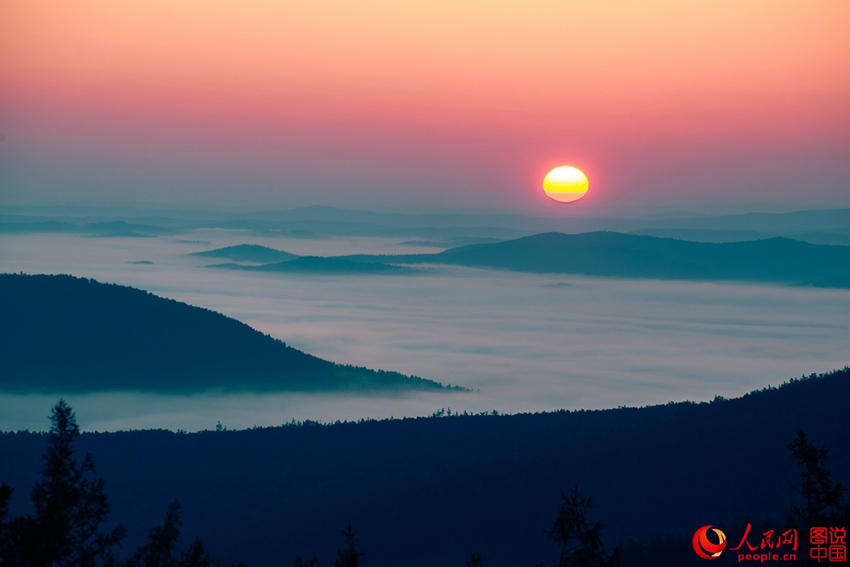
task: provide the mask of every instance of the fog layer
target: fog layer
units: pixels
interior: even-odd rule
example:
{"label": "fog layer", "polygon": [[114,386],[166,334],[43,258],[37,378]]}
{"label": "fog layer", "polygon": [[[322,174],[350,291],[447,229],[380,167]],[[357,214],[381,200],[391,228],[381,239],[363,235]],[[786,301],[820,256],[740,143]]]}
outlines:
{"label": "fog layer", "polygon": [[[283,394],[204,394],[179,396],[127,393],[102,393],[64,397],[77,409],[83,429],[94,430],[158,427],[192,430],[212,428],[219,422],[233,428],[282,424],[293,419],[333,420],[428,415],[437,410],[515,412],[629,406],[736,396],[804,374],[842,367],[850,361],[850,293],[845,291],[738,284],[604,279],[437,267],[418,275],[313,276],[213,270],[202,266],[207,262],[188,253],[242,243],[261,244],[297,254],[396,253],[406,250],[395,240],[368,238],[321,240],[258,238],[234,231],[215,230],[168,238],[90,238],[57,234],[3,235],[0,250],[3,272],[64,273],[138,287],[163,296],[222,312],[307,352],[336,362],[396,371],[475,389],[471,394],[413,394],[405,397]],[[0,394],[0,429],[45,429],[49,408],[63,392],[34,395]]]}

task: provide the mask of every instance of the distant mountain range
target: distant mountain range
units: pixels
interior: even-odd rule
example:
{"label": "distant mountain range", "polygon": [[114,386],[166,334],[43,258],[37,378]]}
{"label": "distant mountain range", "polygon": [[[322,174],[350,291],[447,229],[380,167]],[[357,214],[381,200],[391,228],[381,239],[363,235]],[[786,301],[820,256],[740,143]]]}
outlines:
{"label": "distant mountain range", "polygon": [[592,232],[579,234],[545,233],[507,241],[467,245],[429,254],[377,255],[356,255],[340,257],[298,257],[289,253],[257,245],[241,245],[194,254],[200,256],[222,257],[251,262],[262,262],[283,257],[287,260],[257,265],[219,264],[210,267],[274,272],[342,274],[347,273],[408,273],[416,271],[403,267],[418,264],[444,264],[539,273],[576,274],[606,277],[693,280],[736,280],[787,283],[823,287],[847,287],[847,279],[850,275],[850,246],[818,245],[784,238],[722,243],[694,242],[668,238],[610,232]]}
{"label": "distant mountain range", "polygon": [[254,271],[313,274],[370,274],[393,273],[398,274],[411,273],[419,271],[408,267],[398,266],[367,260],[360,261],[338,257],[300,256],[260,245],[243,244],[208,251],[193,253],[192,256],[227,258],[240,262],[251,262],[251,264],[235,263],[214,264],[206,267]]}
{"label": "distant mountain range", "polygon": [[77,233],[88,236],[97,237],[154,237],[160,235],[172,234],[176,232],[171,229],[145,224],[129,223],[121,220],[94,222],[69,222],[65,220],[41,219],[43,218],[30,219],[26,217],[18,218],[7,215],[0,215],[3,222],[0,222],[0,233]]}
{"label": "distant mountain range", "polygon": [[295,259],[277,263],[254,266],[230,263],[207,266],[211,267],[255,271],[313,274],[399,274],[414,273],[420,271],[407,267],[372,261],[358,261],[351,259],[336,257],[303,256]]}
{"label": "distant mountain range", "polygon": [[442,389],[442,384],[393,372],[338,365],[301,352],[238,321],[215,312],[157,296],[138,289],[67,276],[0,274],[0,344],[4,348],[0,364],[0,390],[23,392],[70,392],[116,390],[161,391],[239,390],[302,391],[392,389]]}
{"label": "distant mountain range", "polygon": [[404,264],[432,263],[513,270],[523,272],[581,274],[606,277],[700,280],[743,280],[793,283],[842,276],[850,273],[850,246],[816,245],[784,238],[728,243],[706,243],[610,232],[592,232],[580,234],[546,233],[490,244],[479,244],[453,248],[440,253],[411,255],[350,256],[351,259]]}
{"label": "distant mountain range", "polygon": [[[716,243],[731,242],[737,242],[769,239],[777,235],[768,231],[764,232],[748,230],[700,229],[678,228],[650,228],[632,231],[631,234],[645,235],[699,242],[712,242]],[[814,244],[837,245],[850,245],[850,234],[835,232],[812,232],[792,232],[790,238]]]}
{"label": "distant mountain range", "polygon": [[0,233],[52,232],[77,233],[104,236],[151,236],[211,228],[242,230],[269,237],[316,238],[351,235],[424,239],[445,247],[486,239],[507,239],[554,231],[574,234],[599,230],[630,232],[708,242],[722,242],[784,237],[820,244],[850,244],[850,209],[813,210],[784,213],[754,213],[723,215],[705,215],[683,212],[663,216],[626,218],[571,216],[547,216],[524,212],[473,210],[376,212],[317,206],[296,209],[242,213],[168,210],[158,208],[28,207],[0,207]]}

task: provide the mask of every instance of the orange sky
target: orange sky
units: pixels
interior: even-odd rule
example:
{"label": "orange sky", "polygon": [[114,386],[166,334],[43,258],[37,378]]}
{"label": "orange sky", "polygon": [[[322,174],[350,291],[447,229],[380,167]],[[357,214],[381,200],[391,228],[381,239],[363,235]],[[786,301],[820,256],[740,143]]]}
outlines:
{"label": "orange sky", "polygon": [[[53,198],[192,200],[208,197],[221,204],[246,198],[257,206],[320,204],[351,206],[361,201],[379,207],[472,205],[521,208],[544,206],[538,184],[548,169],[566,162],[583,168],[592,182],[585,206],[735,202],[850,205],[850,3],[839,0],[587,1],[564,2],[476,1],[313,1],[309,2],[114,0],[85,1],[0,0],[0,143],[11,182],[0,203]],[[124,190],[114,187],[118,179],[128,181]]]}

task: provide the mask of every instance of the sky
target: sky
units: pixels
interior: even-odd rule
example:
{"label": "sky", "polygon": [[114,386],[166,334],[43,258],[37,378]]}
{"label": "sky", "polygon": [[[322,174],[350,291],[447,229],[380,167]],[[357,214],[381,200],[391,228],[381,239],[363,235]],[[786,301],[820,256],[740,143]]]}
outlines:
{"label": "sky", "polygon": [[[270,1],[248,0],[0,0],[0,204],[138,201],[182,205],[256,209],[322,205],[368,209],[474,207],[591,213],[607,209],[734,207],[797,209],[850,207],[850,3],[842,0],[586,0]],[[588,195],[572,204],[553,203],[539,186],[548,170],[558,165],[578,166],[591,180]]]}

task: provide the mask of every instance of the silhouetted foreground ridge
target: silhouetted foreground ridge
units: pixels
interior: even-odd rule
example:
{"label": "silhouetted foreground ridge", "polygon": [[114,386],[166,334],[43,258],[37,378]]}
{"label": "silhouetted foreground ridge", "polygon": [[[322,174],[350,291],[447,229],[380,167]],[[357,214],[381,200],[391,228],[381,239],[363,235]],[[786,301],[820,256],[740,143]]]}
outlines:
{"label": "silhouetted foreground ridge", "polygon": [[[801,428],[813,439],[828,446],[833,479],[846,483],[850,475],[850,428],[846,427],[847,404],[850,399],[850,369],[846,369],[758,391],[737,399],[609,410],[510,415],[447,415],[443,417],[319,425],[314,422],[272,428],[180,434],[163,430],[81,435],[78,451],[94,453],[112,508],[111,515],[128,528],[127,549],[143,543],[146,531],[159,523],[171,500],[180,498],[187,542],[201,536],[211,554],[226,563],[243,559],[250,566],[291,565],[295,555],[319,555],[327,566],[327,552],[338,547],[340,527],[352,523],[369,558],[369,567],[414,567],[463,565],[473,551],[485,558],[487,567],[531,567],[543,560],[550,567],[559,563],[557,550],[545,533],[558,513],[559,495],[576,487],[594,500],[591,521],[601,523],[606,546],[669,535],[680,557],[642,547],[650,565],[705,565],[689,546],[696,529],[708,524],[724,527],[752,522],[755,528],[784,529],[788,507],[806,504],[798,492],[800,468],[790,459],[787,446]],[[39,477],[47,436],[37,433],[0,434],[0,481],[21,489],[12,496],[10,516],[26,511],[27,490]],[[625,545],[624,565],[631,549]]]}
{"label": "silhouetted foreground ridge", "polygon": [[64,392],[127,389],[165,391],[222,389],[315,390],[344,389],[409,388],[442,389],[436,382],[389,372],[334,364],[293,348],[238,321],[215,312],[157,296],[138,289],[69,276],[0,274],[0,343],[5,353],[0,363],[0,390],[25,391],[39,390]]}

